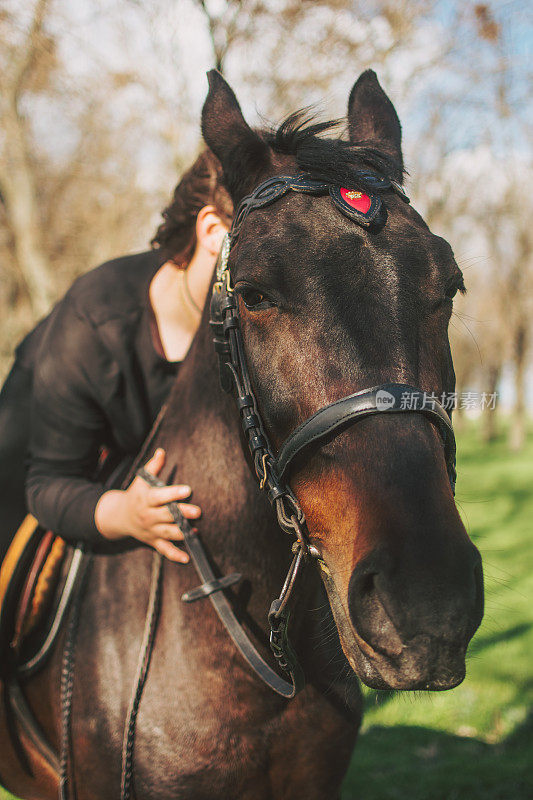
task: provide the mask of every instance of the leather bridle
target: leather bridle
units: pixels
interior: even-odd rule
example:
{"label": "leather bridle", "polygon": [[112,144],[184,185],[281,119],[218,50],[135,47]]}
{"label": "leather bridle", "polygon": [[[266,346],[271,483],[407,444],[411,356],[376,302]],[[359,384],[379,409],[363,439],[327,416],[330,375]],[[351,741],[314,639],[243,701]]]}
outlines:
{"label": "leather bridle", "polygon": [[[182,598],[188,602],[209,596],[216,610],[238,648],[263,681],[281,695],[291,698],[305,685],[304,674],[289,640],[288,627],[294,599],[294,588],[305,562],[311,559],[320,559],[320,553],[308,540],[304,513],[287,481],[296,459],[303,457],[314,447],[336,436],[348,427],[371,415],[398,413],[422,413],[435,425],[442,439],[447,470],[453,493],[455,485],[455,437],[449,416],[441,404],[419,388],[405,384],[389,383],[356,392],[323,407],[297,427],[282,444],[276,456],[269,442],[261,417],[249,374],[241,328],[238,298],[234,292],[228,262],[231,250],[249,213],[272,203],[291,191],[317,195],[329,194],[335,205],[355,221],[368,227],[382,223],[386,214],[380,195],[370,195],[370,207],[363,221],[360,213],[349,208],[343,202],[339,189],[305,175],[275,177],[261,183],[238,207],[231,230],[224,239],[217,263],[210,310],[210,321],[219,362],[220,383],[225,392],[234,392],[243,431],[253,462],[260,489],[265,491],[276,512],[281,529],[294,536],[293,558],[280,596],[272,602],[268,617],[271,629],[270,644],[279,665],[290,677],[290,684],[267,666],[248,638],[221,591],[241,579],[239,574],[218,578],[211,572],[199,541],[174,504],[173,515],[180,526],[186,529],[185,543],[204,583]],[[367,173],[361,173],[361,185],[378,191],[394,190],[408,203],[403,190],[393,181]]]}

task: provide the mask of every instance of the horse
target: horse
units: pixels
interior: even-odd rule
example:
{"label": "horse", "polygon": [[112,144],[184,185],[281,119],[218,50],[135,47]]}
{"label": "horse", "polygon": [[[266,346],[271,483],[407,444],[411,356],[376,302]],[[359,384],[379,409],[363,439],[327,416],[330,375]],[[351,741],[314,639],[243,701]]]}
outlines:
{"label": "horse", "polygon": [[[335,127],[294,113],[276,130],[254,130],[247,124],[232,88],[213,70],[202,116],[203,139],[222,163],[225,184],[240,215],[237,232],[213,281],[238,315],[241,347],[254,396],[254,435],[247,438],[232,392],[222,391],[219,383],[229,378],[228,351],[214,352],[208,302],[197,334],[180,370],[152,446],[167,450],[164,480],[189,482],[204,513],[197,526],[207,557],[219,575],[239,573],[242,581],[222,590],[249,639],[273,672],[282,669],[269,651],[267,612],[285,577],[292,541],[277,523],[268,497],[258,489],[253,447],[263,435],[277,459],[287,440],[293,445],[287,491],[306,531],[294,550],[306,563],[295,589],[289,627],[292,646],[307,683],[292,699],[272,690],[245,662],[207,599],[185,604],[180,598],[199,582],[193,565],[163,564],[158,624],[138,715],[134,748],[134,788],[136,798],[323,800],[339,797],[362,717],[360,681],[378,690],[447,690],[464,679],[466,649],[484,614],[481,557],[466,532],[455,505],[450,461],[439,419],[406,407],[400,413],[380,413],[376,400],[357,421],[337,414],[349,398],[369,398],[367,387],[380,387],[385,412],[399,385],[436,396],[453,392],[455,379],[447,331],[454,294],[464,286],[449,243],[433,234],[402,193],[401,129],[394,107],[371,70],[361,74],[348,97],[347,137],[331,135]],[[121,795],[123,734],[143,635],[153,564],[152,550],[136,546],[121,553],[94,553],[79,614],[73,679],[70,784],[79,799],[113,800]],[[58,794],[58,779],[20,731],[15,731],[25,752],[22,762],[7,730],[17,726],[4,710],[0,719],[0,776],[7,789],[28,800],[49,800]],[[65,633],[44,668],[24,683],[24,695],[50,742],[59,749],[62,730],[60,683]],[[293,514],[294,531],[302,533]]]}

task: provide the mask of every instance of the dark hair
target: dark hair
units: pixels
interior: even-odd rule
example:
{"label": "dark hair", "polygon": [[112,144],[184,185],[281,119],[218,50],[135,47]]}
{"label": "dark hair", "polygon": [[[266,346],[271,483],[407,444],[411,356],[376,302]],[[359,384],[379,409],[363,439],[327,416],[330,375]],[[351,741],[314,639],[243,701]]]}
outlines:
{"label": "dark hair", "polygon": [[315,178],[334,185],[346,186],[352,184],[362,189],[367,188],[372,189],[373,183],[367,185],[362,172],[380,175],[389,179],[398,179],[404,172],[402,165],[381,147],[374,142],[368,141],[355,142],[321,136],[343,124],[343,120],[316,121],[307,107],[288,116],[278,128],[263,132],[263,137],[275,152],[294,155],[299,169]]}
{"label": "dark hair", "polygon": [[229,227],[233,216],[233,205],[230,197],[222,183],[223,177],[222,168],[219,161],[211,151],[207,149],[202,151],[190,168],[185,172],[174,191],[172,201],[162,212],[163,220],[151,242],[152,247],[160,250],[165,257],[180,266],[185,266],[193,255],[196,245],[196,218],[201,209],[211,204],[223,222]]}

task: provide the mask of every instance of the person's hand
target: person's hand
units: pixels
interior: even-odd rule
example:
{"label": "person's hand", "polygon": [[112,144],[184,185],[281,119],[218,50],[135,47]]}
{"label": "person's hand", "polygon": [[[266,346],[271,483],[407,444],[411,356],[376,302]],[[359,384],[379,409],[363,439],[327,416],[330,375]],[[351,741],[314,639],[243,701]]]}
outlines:
{"label": "person's hand", "polygon": [[[183,485],[176,485],[158,488],[149,486],[142,478],[136,477],[127,490],[111,490],[103,494],[99,500],[95,510],[95,523],[100,533],[106,538],[114,540],[130,536],[156,549],[159,553],[176,562],[186,563],[190,560],[188,554],[173,544],[172,541],[183,540],[183,535],[165,505],[171,502],[184,500],[191,495],[191,487]],[[145,466],[146,471],[158,476],[165,462],[165,451],[159,448]],[[180,502],[179,507],[182,514],[188,519],[197,519],[201,513],[199,506]]]}

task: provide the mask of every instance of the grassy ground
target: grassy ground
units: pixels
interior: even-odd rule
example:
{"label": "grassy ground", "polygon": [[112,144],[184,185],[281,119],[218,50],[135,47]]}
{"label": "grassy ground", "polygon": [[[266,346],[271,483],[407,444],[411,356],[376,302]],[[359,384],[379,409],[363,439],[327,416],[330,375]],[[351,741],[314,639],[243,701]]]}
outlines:
{"label": "grassy ground", "polygon": [[[531,542],[533,527],[533,437],[520,455],[510,454],[503,440],[483,449],[473,429],[459,436],[459,475],[457,499],[470,534],[481,551],[485,570],[486,612],[484,621],[469,650],[467,678],[459,688],[447,693],[397,695],[367,691],[364,727],[344,785],[343,800],[529,800],[533,795],[533,682],[531,664],[533,649],[533,549]],[[0,790],[0,800],[8,800],[9,796]]]}
{"label": "grassy ground", "polygon": [[343,800],[493,800],[525,800],[533,797],[533,659],[533,438],[519,455],[509,453],[503,440],[482,448],[473,429],[459,437],[458,489],[457,498],[467,529],[484,557],[486,611],[484,620],[469,649],[466,681],[455,690],[443,693],[394,695],[367,690],[364,726],[344,786]]}

